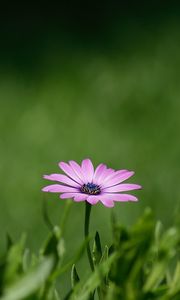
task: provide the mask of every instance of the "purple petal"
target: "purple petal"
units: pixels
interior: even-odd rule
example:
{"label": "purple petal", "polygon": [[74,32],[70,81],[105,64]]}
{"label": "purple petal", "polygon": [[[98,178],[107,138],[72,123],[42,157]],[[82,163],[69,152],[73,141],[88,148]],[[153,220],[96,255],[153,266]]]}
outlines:
{"label": "purple petal", "polygon": [[104,187],[103,192],[109,193],[116,192],[120,192],[132,190],[141,189],[142,187],[140,185],[136,184],[121,184],[117,185],[111,187],[105,188]]}
{"label": "purple petal", "polygon": [[70,186],[75,187],[80,187],[80,184],[79,184],[71,179],[65,175],[61,174],[51,174],[49,175],[44,175],[43,178],[48,180],[61,182]]}
{"label": "purple petal", "polygon": [[117,175],[122,174],[128,170],[118,170],[120,171],[115,171],[108,175],[104,180],[102,184],[104,184],[108,182],[110,180],[117,176]]}
{"label": "purple petal", "polygon": [[115,194],[106,194],[102,195],[102,199],[108,199],[114,201],[124,202],[129,201],[138,201],[138,198],[132,195],[128,194],[119,194],[113,193]]}
{"label": "purple petal", "polygon": [[97,204],[99,200],[99,197],[97,196],[88,196],[87,199],[88,202],[93,205]]}
{"label": "purple petal", "polygon": [[59,165],[60,168],[70,177],[78,183],[82,184],[82,180],[78,177],[71,167],[66,163],[64,162],[60,162]]}
{"label": "purple petal", "polygon": [[62,185],[58,184],[52,184],[54,185],[49,185],[43,188],[42,191],[47,192],[52,192],[56,193],[67,192],[71,193],[72,192],[76,192],[80,191],[78,189],[67,186]]}
{"label": "purple petal", "polygon": [[103,204],[104,206],[109,207],[114,207],[114,202],[111,200],[107,198],[102,197],[101,199],[100,197],[100,200]]}
{"label": "purple petal", "polygon": [[87,195],[79,193],[64,193],[60,195],[61,200],[62,199],[73,198],[75,199],[73,200],[78,202],[86,200],[87,196]]}
{"label": "purple petal", "polygon": [[102,164],[98,166],[96,170],[97,170],[97,172],[94,177],[93,182],[98,185],[102,186],[102,184],[108,177],[113,176],[111,175],[115,173],[115,171],[113,169],[105,167],[107,166]]}
{"label": "purple petal", "polygon": [[113,178],[106,181],[107,182],[103,184],[102,187],[104,188],[112,186],[122,182],[134,175],[134,172],[132,171],[125,171],[123,172],[122,172],[118,174],[116,174]]}
{"label": "purple petal", "polygon": [[64,194],[60,194],[60,198],[63,199],[70,199],[74,197],[77,193],[62,193]]}
{"label": "purple petal", "polygon": [[101,186],[102,184],[104,187],[107,182],[115,177],[119,171],[116,171],[112,169],[110,169],[111,171],[108,175],[107,173],[107,177],[106,175],[101,182]]}
{"label": "purple petal", "polygon": [[70,162],[69,160],[69,163],[71,167],[76,174],[80,179],[83,184],[85,181],[83,173],[81,168],[75,161],[71,160]]}
{"label": "purple petal", "polygon": [[83,174],[86,181],[85,183],[89,183],[87,182],[91,183],[94,175],[94,168],[92,163],[90,159],[86,159],[82,161],[82,166],[81,164]]}
{"label": "purple petal", "polygon": [[98,165],[96,169],[94,174],[93,181],[94,183],[99,184],[99,180],[102,174],[104,174],[105,170],[107,169],[106,165],[102,164]]}
{"label": "purple petal", "polygon": [[102,176],[99,176],[98,180],[100,186],[101,184],[101,187],[103,183],[108,177],[113,176],[111,175],[115,173],[116,172],[112,169],[109,168],[105,170],[101,175]]}
{"label": "purple petal", "polygon": [[74,197],[74,201],[79,202],[81,201],[85,201],[87,199],[88,195],[86,194],[81,193],[77,193]]}

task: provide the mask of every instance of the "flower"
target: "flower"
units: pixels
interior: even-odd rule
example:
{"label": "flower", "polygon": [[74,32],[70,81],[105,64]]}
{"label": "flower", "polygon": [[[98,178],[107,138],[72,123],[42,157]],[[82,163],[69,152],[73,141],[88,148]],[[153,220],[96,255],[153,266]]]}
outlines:
{"label": "flower", "polygon": [[121,183],[129,178],[134,175],[134,171],[124,170],[116,170],[109,168],[104,164],[99,164],[95,170],[92,163],[90,159],[83,159],[81,166],[73,160],[69,161],[69,163],[61,162],[59,163],[59,167],[63,170],[66,175],[62,174],[58,174],[44,175],[44,179],[58,182],[58,183],[46,186],[41,190],[45,192],[60,193],[60,198],[62,199],[73,198],[75,202],[88,201],[92,206],[100,202],[107,207],[114,207],[114,201],[126,202],[127,201],[138,201],[137,197],[130,194],[124,193],[125,192],[142,188],[139,184]]}

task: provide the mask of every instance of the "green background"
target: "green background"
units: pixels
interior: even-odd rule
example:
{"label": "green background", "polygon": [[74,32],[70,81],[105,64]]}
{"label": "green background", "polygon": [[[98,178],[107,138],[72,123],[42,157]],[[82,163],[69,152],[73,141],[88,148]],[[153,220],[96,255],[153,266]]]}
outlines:
{"label": "green background", "polygon": [[[0,239],[1,253],[5,246],[5,236],[8,231],[15,239],[19,238],[22,232],[28,232],[27,244],[36,251],[42,243],[48,232],[42,216],[42,207],[43,197],[47,199],[48,212],[54,224],[59,224],[66,200],[60,200],[58,195],[41,193],[41,189],[47,182],[41,178],[43,174],[58,173],[58,161],[67,161],[72,159],[78,162],[87,157],[91,158],[95,166],[102,162],[115,169],[129,169],[137,172],[131,182],[142,184],[144,190],[134,192],[139,198],[139,203],[116,203],[115,208],[108,209],[100,204],[93,207],[91,225],[92,234],[98,228],[102,236],[104,245],[111,238],[110,221],[111,214],[113,210],[122,224],[132,224],[142,213],[146,206],[152,207],[156,218],[162,220],[164,224],[171,224],[176,217],[179,206],[180,190],[179,186],[180,170],[180,66],[179,11],[177,7],[136,6],[118,7],[108,4],[102,8],[92,7],[84,9],[80,6],[74,7],[53,8],[50,13],[32,8],[24,12],[10,10],[7,18],[1,19],[1,36],[0,65],[0,180],[1,191],[0,212]],[[67,251],[69,256],[80,244],[83,238],[84,203],[73,204],[65,234]]]}

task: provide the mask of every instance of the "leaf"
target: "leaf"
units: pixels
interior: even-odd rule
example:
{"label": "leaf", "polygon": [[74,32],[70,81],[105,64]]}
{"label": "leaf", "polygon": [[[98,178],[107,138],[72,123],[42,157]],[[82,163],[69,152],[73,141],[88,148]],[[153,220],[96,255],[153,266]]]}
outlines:
{"label": "leaf", "polygon": [[24,299],[24,298],[29,296],[40,288],[48,277],[52,270],[53,264],[54,264],[54,260],[53,256],[48,258],[44,259],[45,260],[36,267],[36,268],[20,278],[18,281],[6,289],[4,295],[0,300],[19,300]]}
{"label": "leaf", "polygon": [[180,292],[180,261],[178,261],[176,267],[173,279],[169,290],[168,294],[172,296],[173,295],[174,295],[178,292]]}
{"label": "leaf", "polygon": [[72,265],[76,263],[81,257],[86,249],[87,244],[89,240],[89,238],[85,240],[77,252],[71,260],[64,265],[61,266],[55,270],[52,274],[50,278],[50,280],[54,280],[65,272],[72,267]]}
{"label": "leaf", "polygon": [[13,244],[13,241],[10,235],[9,234],[8,232],[6,235],[6,236],[7,251],[10,249]]}
{"label": "leaf", "polygon": [[73,289],[80,280],[80,278],[79,278],[76,268],[74,263],[71,270],[71,284]]}
{"label": "leaf", "polygon": [[94,265],[98,265],[101,259],[102,255],[102,251],[100,237],[98,232],[97,231],[95,237],[94,241],[92,254],[93,258]]}
{"label": "leaf", "polygon": [[55,226],[52,232],[46,241],[40,252],[41,254],[45,256],[54,255],[56,259],[55,262],[57,264],[59,260],[60,259],[61,259],[64,253],[64,242],[62,238],[62,234],[61,229],[57,226]]}
{"label": "leaf", "polygon": [[178,231],[174,228],[171,228],[165,232],[162,237],[159,243],[158,259],[155,263],[148,277],[144,286],[144,291],[148,291],[152,289],[153,290],[161,281],[165,275],[169,262],[175,254],[176,253],[175,248],[179,240],[179,235]]}
{"label": "leaf", "polygon": [[23,272],[27,272],[29,267],[30,267],[30,251],[27,247],[24,251],[22,258],[22,266]]}
{"label": "leaf", "polygon": [[4,277],[5,286],[9,285],[12,282],[22,274],[22,257],[24,249],[25,239],[26,241],[26,237],[24,234],[21,239],[18,243],[12,245],[9,250],[7,254],[6,261],[6,265]]}
{"label": "leaf", "polygon": [[159,243],[162,232],[163,227],[162,222],[158,221],[156,224],[155,229],[155,241],[158,245]]}
{"label": "leaf", "polygon": [[103,281],[105,276],[107,275],[112,264],[115,260],[117,257],[117,253],[112,255],[108,258],[108,259],[98,266],[92,274],[87,280],[86,282],[78,283],[74,289],[74,291],[71,296],[70,299],[71,300],[76,300],[74,299],[81,300],[88,300],[90,295],[91,295],[98,286],[100,286],[101,282]]}
{"label": "leaf", "polygon": [[122,297],[125,297],[121,295],[123,294],[122,288],[121,288],[116,285],[112,283],[111,283],[109,287],[108,288],[107,294],[105,298],[103,299],[108,300],[123,300],[124,298]]}
{"label": "leaf", "polygon": [[104,251],[101,257],[100,263],[101,263],[107,260],[108,259],[109,247],[106,245],[104,249]]}
{"label": "leaf", "polygon": [[[54,283],[47,285],[49,286],[44,285],[44,288],[42,288],[41,287],[40,292],[36,292],[37,297],[38,295],[38,300],[60,300],[60,299],[62,300],[59,295],[57,291],[55,285],[55,281]],[[46,281],[47,283],[48,279],[48,277]],[[34,300],[34,298],[31,299]],[[27,300],[29,300],[28,298]]]}

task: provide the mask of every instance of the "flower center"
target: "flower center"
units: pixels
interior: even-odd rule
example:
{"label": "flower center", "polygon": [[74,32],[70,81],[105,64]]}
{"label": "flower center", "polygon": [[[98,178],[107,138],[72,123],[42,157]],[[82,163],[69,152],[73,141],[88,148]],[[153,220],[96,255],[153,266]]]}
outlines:
{"label": "flower center", "polygon": [[97,195],[100,194],[101,191],[99,186],[95,184],[91,183],[86,183],[88,184],[84,184],[81,188],[82,189],[80,189],[82,193],[93,195]]}

